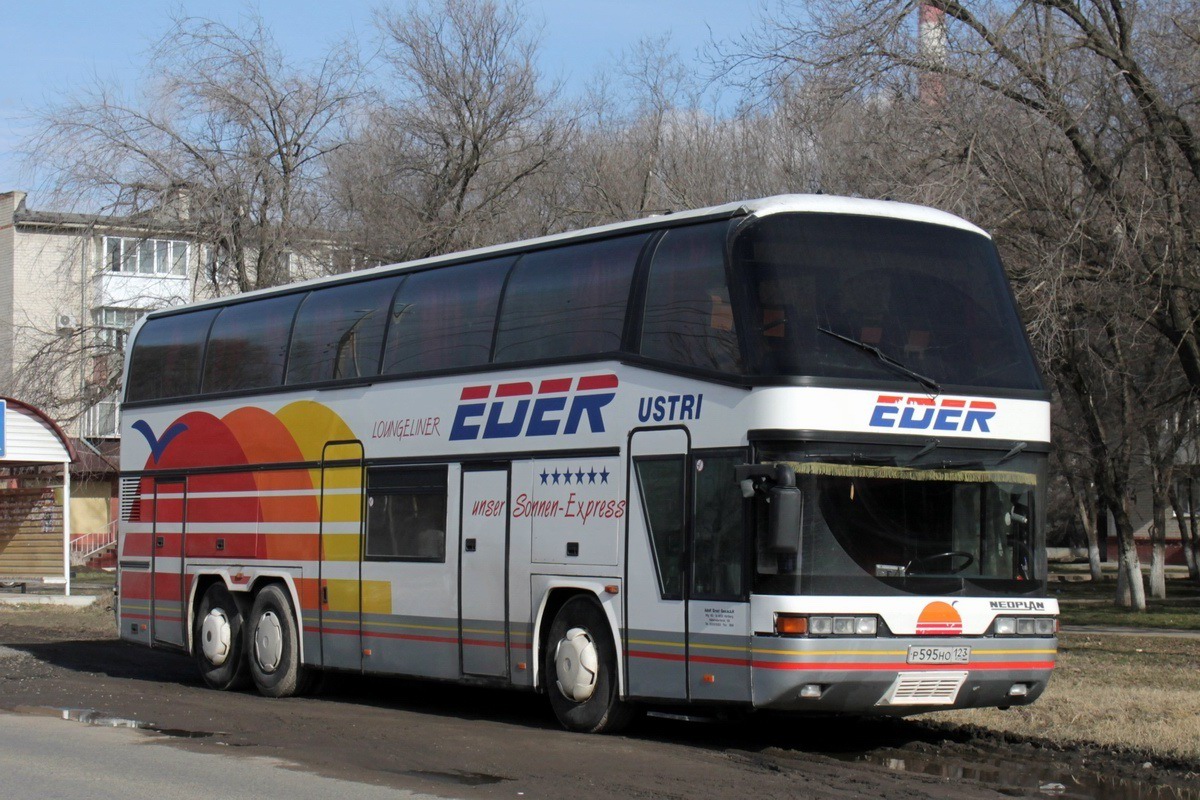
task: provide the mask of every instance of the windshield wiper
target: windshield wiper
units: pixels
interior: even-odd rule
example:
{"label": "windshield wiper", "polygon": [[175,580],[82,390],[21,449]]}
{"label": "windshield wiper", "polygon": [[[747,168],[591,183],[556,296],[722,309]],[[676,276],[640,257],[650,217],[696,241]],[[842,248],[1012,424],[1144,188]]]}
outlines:
{"label": "windshield wiper", "polygon": [[933,379],[913,370],[882,351],[878,347],[848,336],[836,332],[828,328],[818,326],[817,330],[875,356],[877,360],[894,370],[918,382],[935,394],[940,394],[942,390],[939,384]]}

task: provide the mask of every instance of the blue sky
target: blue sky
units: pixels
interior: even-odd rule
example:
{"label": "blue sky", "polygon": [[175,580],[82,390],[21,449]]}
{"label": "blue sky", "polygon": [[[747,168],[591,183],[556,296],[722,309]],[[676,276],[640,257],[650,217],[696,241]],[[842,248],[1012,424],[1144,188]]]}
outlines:
{"label": "blue sky", "polygon": [[[377,0],[260,0],[254,4],[238,0],[155,2],[151,0],[61,0],[14,1],[7,3],[0,26],[0,191],[34,188],[35,176],[24,173],[14,149],[29,130],[24,119],[29,109],[47,104],[96,75],[132,84],[144,65],[144,53],[166,29],[173,11],[235,23],[240,15],[258,10],[289,57],[303,60],[317,57],[330,43],[352,33],[365,43],[373,35],[372,10],[382,4]],[[709,28],[719,39],[737,36],[752,25],[757,2],[717,0],[528,0],[523,4],[533,22],[542,21],[542,66],[545,73],[563,78],[569,91],[577,92],[587,80],[640,39],[670,34],[673,46],[689,63],[709,39]],[[36,194],[29,202],[37,206]],[[390,5],[405,6],[405,0]]]}

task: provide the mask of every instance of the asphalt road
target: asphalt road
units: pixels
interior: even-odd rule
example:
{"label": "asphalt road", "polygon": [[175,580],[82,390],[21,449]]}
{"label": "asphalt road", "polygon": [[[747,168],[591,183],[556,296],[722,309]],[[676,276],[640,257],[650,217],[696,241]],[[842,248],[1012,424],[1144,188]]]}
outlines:
{"label": "asphalt road", "polygon": [[354,796],[355,800],[435,800],[433,795],[316,776],[290,763],[270,757],[231,758],[228,754],[192,752],[163,746],[166,741],[127,727],[114,727],[102,720],[80,725],[47,715],[0,713],[0,794],[7,800],[191,800],[200,797],[228,800],[327,800]]}
{"label": "asphalt road", "polygon": [[[916,721],[753,717],[739,722],[700,722],[650,717],[622,737],[569,734],[558,727],[543,696],[498,690],[357,676],[333,677],[315,697],[270,700],[249,692],[216,692],[202,686],[189,657],[130,645],[114,640],[110,617],[86,626],[67,616],[56,627],[28,614],[0,615],[0,712],[0,796],[6,800],[57,798],[306,798],[444,797],[453,798],[677,798],[684,800],[743,798],[962,798],[1045,797],[1044,786],[1065,785],[1064,797],[1110,797],[1150,797],[1088,782],[1099,757],[1104,759],[1103,777],[1131,787],[1148,783],[1140,762],[1116,754],[1052,750],[1033,743],[1015,743],[977,731],[938,728]],[[98,728],[99,716],[137,722],[142,730]],[[1152,775],[1166,789],[1168,773]]]}

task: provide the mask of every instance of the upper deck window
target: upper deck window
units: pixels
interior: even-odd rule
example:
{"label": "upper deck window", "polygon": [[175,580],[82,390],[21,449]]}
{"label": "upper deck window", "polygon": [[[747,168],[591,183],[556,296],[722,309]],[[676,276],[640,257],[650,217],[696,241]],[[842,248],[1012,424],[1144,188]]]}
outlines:
{"label": "upper deck window", "polygon": [[763,218],[741,233],[734,244],[734,272],[742,280],[747,306],[743,324],[752,375],[802,375],[875,381],[906,380],[874,356],[846,339],[874,347],[905,366],[945,386],[1038,390],[1043,389],[993,243],[983,235],[950,227],[895,219],[827,214],[782,214]]}
{"label": "upper deck window", "polygon": [[130,359],[125,401],[130,402],[186,396],[198,393],[206,338],[211,324],[217,313],[217,309],[205,309],[197,311],[146,320],[136,337]]}
{"label": "upper deck window", "polygon": [[289,338],[294,315],[303,295],[287,295],[259,299],[222,308],[211,330],[205,359],[202,388],[206,394],[237,390],[275,387],[282,384]]}
{"label": "upper deck window", "polygon": [[390,301],[400,279],[390,278],[328,287],[312,291],[303,302],[298,313],[290,347],[286,383],[290,385],[346,378],[369,377],[378,374],[385,325]]}
{"label": "upper deck window", "polygon": [[642,325],[640,352],[644,356],[684,366],[736,374],[743,371],[725,268],[725,245],[729,222],[723,222],[670,230],[656,248],[650,267]]}
{"label": "upper deck window", "polygon": [[650,234],[642,234],[535,252],[522,257],[515,267],[505,293],[496,338],[495,361],[499,363],[538,359],[565,358],[619,351],[632,277],[639,255]]}
{"label": "upper deck window", "polygon": [[462,368],[488,364],[499,297],[507,271],[513,259],[503,258],[416,273],[408,276],[395,298],[383,367],[383,374]]}

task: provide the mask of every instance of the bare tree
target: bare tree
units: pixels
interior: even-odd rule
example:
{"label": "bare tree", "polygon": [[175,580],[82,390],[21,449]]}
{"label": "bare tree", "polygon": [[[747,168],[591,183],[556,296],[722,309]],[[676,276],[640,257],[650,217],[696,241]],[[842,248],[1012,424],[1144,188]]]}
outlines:
{"label": "bare tree", "polygon": [[354,47],[336,46],[322,62],[308,69],[288,63],[261,19],[253,18],[240,30],[206,19],[180,18],[151,51],[138,98],[128,101],[114,88],[101,82],[41,114],[39,131],[28,144],[61,202],[100,208],[132,219],[184,225],[212,249],[207,277],[214,292],[245,291],[289,281],[289,258],[308,253],[310,245],[321,240],[323,205],[316,185],[327,157],[344,143],[343,130],[353,100],[360,94],[361,73]]}
{"label": "bare tree", "polygon": [[376,21],[383,38],[381,56],[390,69],[392,90],[380,92],[357,133],[353,148],[337,160],[337,195],[359,249],[373,257],[387,259],[417,258],[502,240],[512,228],[507,215],[538,174],[560,155],[573,129],[573,120],[555,105],[557,89],[540,89],[536,60],[538,41],[518,6],[483,0],[432,0],[401,12],[379,12]]}
{"label": "bare tree", "polygon": [[[1195,3],[1105,3],[1065,0],[979,4],[942,0],[859,0],[845,4],[814,0],[764,19],[759,32],[724,50],[726,67],[752,67],[775,85],[790,81],[825,87],[828,95],[875,101],[908,96],[910,149],[923,155],[899,160],[915,185],[941,193],[938,204],[968,214],[999,233],[1023,305],[1042,356],[1092,448],[1101,502],[1114,518],[1134,606],[1143,605],[1129,513],[1133,459],[1145,457],[1146,436],[1137,434],[1149,407],[1159,422],[1171,415],[1155,401],[1172,359],[1194,390],[1200,387],[1200,364],[1196,321],[1200,319],[1199,170],[1196,130]],[[919,7],[936,30],[916,36]],[[1152,331],[1168,347],[1155,347],[1146,339]],[[1154,374],[1137,369],[1151,364]]]}

